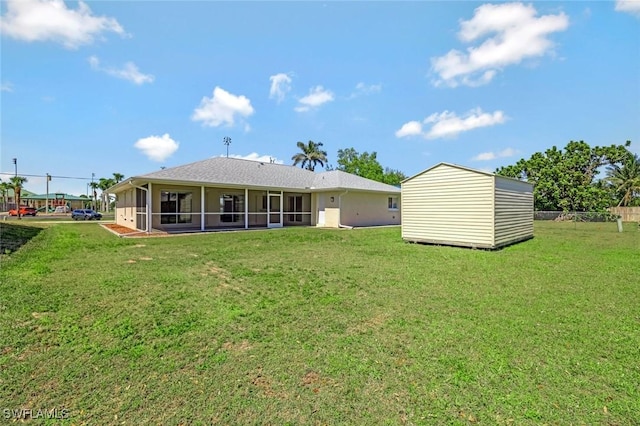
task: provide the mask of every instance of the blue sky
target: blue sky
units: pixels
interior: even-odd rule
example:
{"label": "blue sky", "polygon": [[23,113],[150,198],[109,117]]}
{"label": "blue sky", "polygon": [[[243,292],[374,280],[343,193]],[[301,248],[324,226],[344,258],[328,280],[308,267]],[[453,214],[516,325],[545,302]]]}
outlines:
{"label": "blue sky", "polygon": [[471,2],[311,2],[114,1],[8,0],[1,3],[1,123],[0,178],[7,180],[14,172],[13,157],[18,159],[18,174],[28,176],[27,190],[44,193],[46,172],[54,176],[49,189],[79,195],[87,192],[87,182],[116,172],[132,176],[225,154],[224,137],[231,137],[230,155],[290,163],[298,141],[323,142],[331,164],[336,165],[338,149],[352,147],[361,152],[375,150],[382,165],[412,175],[443,160],[489,171],[555,145],[563,148],[569,140],[584,140],[594,146],[633,142],[632,151],[640,153],[640,1],[493,3]]}

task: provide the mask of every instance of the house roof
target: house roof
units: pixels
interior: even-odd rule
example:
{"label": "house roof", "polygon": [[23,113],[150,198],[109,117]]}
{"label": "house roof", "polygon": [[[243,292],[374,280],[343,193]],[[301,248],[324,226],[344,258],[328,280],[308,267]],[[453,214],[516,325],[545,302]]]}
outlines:
{"label": "house roof", "polygon": [[329,172],[314,173],[314,176],[312,189],[319,190],[344,189],[350,189],[366,191],[381,192],[400,192],[400,188],[375,181],[342,171],[338,170],[328,171]]}
{"label": "house roof", "polygon": [[301,191],[353,190],[396,193],[401,192],[399,188],[337,170],[317,173],[293,166],[233,158],[215,157],[200,161],[129,178],[106,191],[116,193],[124,188],[130,187],[130,183],[140,185],[149,182],[173,182],[183,184],[195,184],[239,186],[244,187],[282,189]]}
{"label": "house roof", "polygon": [[[21,198],[23,198],[30,195],[31,195],[35,194],[23,188],[21,190]],[[15,196],[13,188],[10,187],[6,189],[6,196],[9,197],[13,197]]]}
{"label": "house roof", "polygon": [[81,197],[73,195],[68,194],[56,193],[49,193],[47,198],[47,194],[30,194],[26,196],[25,195],[21,196],[22,199],[39,200],[45,200],[47,199],[52,200],[58,198],[57,196],[62,195],[64,196],[64,200],[69,201],[86,200],[90,199],[86,197]]}
{"label": "house roof", "polygon": [[413,179],[434,169],[443,166],[451,167],[463,170],[470,172],[492,177],[496,177],[504,179],[513,180],[524,183],[529,183],[527,184],[533,185],[533,183],[520,180],[515,178],[504,176],[498,175],[494,173],[476,169],[464,166],[445,162],[441,162],[420,172],[402,181],[404,183]]}

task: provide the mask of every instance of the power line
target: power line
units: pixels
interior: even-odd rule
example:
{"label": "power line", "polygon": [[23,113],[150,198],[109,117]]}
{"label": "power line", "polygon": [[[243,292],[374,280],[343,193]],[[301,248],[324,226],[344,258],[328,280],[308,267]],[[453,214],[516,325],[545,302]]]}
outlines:
{"label": "power line", "polygon": [[[89,177],[81,177],[65,176],[55,175],[51,175],[50,174],[51,178],[68,179],[89,180],[89,181],[93,178]],[[30,177],[41,177],[45,178],[47,177],[46,173],[45,175],[33,174],[20,174],[21,176]]]}

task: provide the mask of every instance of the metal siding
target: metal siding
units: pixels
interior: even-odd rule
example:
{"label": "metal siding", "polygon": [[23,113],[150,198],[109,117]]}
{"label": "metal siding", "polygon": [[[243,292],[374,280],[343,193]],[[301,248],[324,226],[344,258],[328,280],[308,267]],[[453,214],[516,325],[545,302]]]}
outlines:
{"label": "metal siding", "polygon": [[442,164],[402,183],[401,204],[402,236],[405,240],[468,246],[489,247],[493,244],[493,180],[492,176]]}
{"label": "metal siding", "polygon": [[533,186],[525,182],[520,182],[501,178],[496,175],[495,192],[495,240],[494,245],[498,247],[534,237],[533,236]]}

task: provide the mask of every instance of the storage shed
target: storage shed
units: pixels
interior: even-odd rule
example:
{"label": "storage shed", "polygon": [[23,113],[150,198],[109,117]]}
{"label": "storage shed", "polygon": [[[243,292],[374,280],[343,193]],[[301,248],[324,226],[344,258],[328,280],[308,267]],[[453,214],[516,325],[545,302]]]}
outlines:
{"label": "storage shed", "polygon": [[495,174],[448,163],[440,163],[402,182],[401,189],[402,212],[401,210],[402,238],[406,241],[424,243],[494,249],[528,239],[533,238],[533,184],[515,179],[499,176]]}

